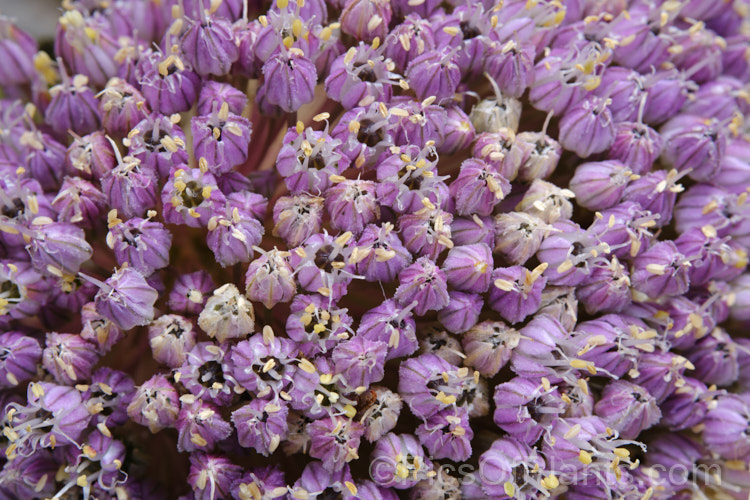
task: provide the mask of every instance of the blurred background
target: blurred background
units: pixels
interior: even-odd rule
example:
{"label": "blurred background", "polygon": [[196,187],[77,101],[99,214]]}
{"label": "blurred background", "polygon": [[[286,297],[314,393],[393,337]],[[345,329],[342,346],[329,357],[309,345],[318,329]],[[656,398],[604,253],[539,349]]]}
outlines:
{"label": "blurred background", "polygon": [[60,0],[0,0],[0,14],[16,19],[20,27],[41,41],[50,41],[54,36],[55,26],[60,15]]}

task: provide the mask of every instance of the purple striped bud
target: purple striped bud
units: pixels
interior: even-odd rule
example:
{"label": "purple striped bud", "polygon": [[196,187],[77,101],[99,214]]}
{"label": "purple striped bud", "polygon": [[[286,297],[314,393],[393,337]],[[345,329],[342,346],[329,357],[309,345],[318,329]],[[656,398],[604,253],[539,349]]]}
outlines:
{"label": "purple striped bud", "polygon": [[687,171],[689,177],[700,182],[708,181],[714,177],[718,171],[720,163],[724,155],[727,141],[727,135],[724,125],[714,120],[707,120],[701,117],[684,115],[675,118],[665,124],[660,130],[664,140],[664,148],[660,159],[667,165],[673,167],[679,172]]}
{"label": "purple striped bud", "polygon": [[174,286],[169,296],[169,307],[174,312],[184,314],[192,314],[197,315],[204,309],[204,305],[208,297],[214,289],[215,285],[210,275],[205,271],[198,271],[193,273],[181,275],[175,281]]}
{"label": "purple striped bud", "polygon": [[509,40],[504,44],[498,44],[487,54],[483,69],[496,82],[498,87],[503,94],[514,98],[521,98],[527,88],[533,84],[535,79],[534,62],[536,51],[533,45],[520,43],[515,40]]}
{"label": "purple striped bud", "polygon": [[215,15],[207,16],[204,9],[199,9],[200,20],[185,19],[187,25],[180,38],[180,50],[187,63],[201,76],[213,75],[218,76],[226,75],[229,71],[233,62],[237,60],[239,56],[238,48],[234,41],[230,22]]}
{"label": "purple striped bud", "polygon": [[688,290],[690,282],[688,272],[689,261],[682,255],[672,241],[660,241],[641,253],[634,259],[631,274],[631,281],[634,289],[652,298],[658,298],[664,296],[682,295]]}
{"label": "purple striped bud", "polygon": [[473,125],[468,115],[459,106],[451,106],[446,108],[446,117],[443,142],[437,146],[438,153],[451,155],[469,147],[473,141],[476,133]]}
{"label": "purple striped bud", "polygon": [[123,330],[129,330],[137,326],[143,326],[149,324],[154,319],[154,305],[158,297],[157,291],[148,284],[143,276],[133,268],[127,267],[121,267],[101,285],[95,299],[97,311]]}
{"label": "purple striped bud", "polygon": [[476,324],[483,309],[484,301],[479,294],[451,291],[449,294],[449,303],[442,309],[438,313],[438,319],[447,330],[452,333],[464,333]]}
{"label": "purple striped bud", "polygon": [[494,208],[512,189],[507,179],[492,166],[481,160],[469,159],[462,163],[457,177],[450,183],[450,193],[454,200],[457,214],[462,215],[469,215],[476,214],[482,216],[491,215]]}
{"label": "purple striped bud", "polygon": [[190,109],[197,99],[201,79],[195,72],[187,68],[181,58],[176,54],[165,55],[159,52],[149,52],[140,58],[136,67],[136,72],[141,87],[141,91],[152,109],[156,112],[167,115],[184,111]]}
{"label": "purple striped bud", "polygon": [[262,86],[265,90],[265,99],[271,104],[280,108],[288,113],[295,112],[303,105],[312,101],[314,97],[314,90],[317,79],[317,73],[314,63],[306,57],[297,49],[290,49],[273,56],[264,64],[262,70],[264,78]]}
{"label": "purple striped bud", "polygon": [[37,339],[16,331],[9,331],[0,335],[0,343],[3,347],[0,351],[0,387],[6,389],[15,387],[36,375],[42,356],[42,350]]}
{"label": "purple striped bud", "polygon": [[750,419],[750,406],[741,398],[732,394],[718,396],[715,403],[708,412],[704,421],[705,426],[702,435],[704,444],[711,452],[716,453],[728,460],[741,459],[750,453],[750,436],[748,430]]}
{"label": "purple striped bud", "polygon": [[452,100],[461,78],[461,72],[455,61],[455,53],[449,47],[444,47],[440,50],[428,51],[413,59],[409,62],[405,75],[410,88],[414,90],[418,99],[423,100],[433,96],[438,104],[446,104]]}
{"label": "purple striped bud", "polygon": [[229,112],[235,115],[241,115],[247,103],[248,99],[245,93],[226,83],[211,80],[206,82],[202,87],[199,96],[196,110],[198,115],[209,115],[220,110],[223,104],[227,104]]}
{"label": "purple striped bud", "polygon": [[575,153],[582,158],[586,158],[596,153],[600,153],[610,148],[615,138],[615,130],[613,118],[609,108],[609,99],[596,97],[587,97],[579,104],[569,107],[559,122],[560,132],[558,139],[562,147]]}
{"label": "purple striped bud", "polygon": [[79,135],[86,135],[98,129],[101,123],[98,108],[98,103],[94,93],[88,86],[89,78],[84,75],[76,75],[71,79],[63,73],[63,82],[50,89],[51,100],[45,112],[45,119],[59,139],[67,137],[69,130]]}
{"label": "purple striped bud", "polygon": [[383,41],[387,36],[392,14],[390,1],[384,0],[347,0],[340,16],[341,28],[343,32],[354,37],[358,40],[370,43],[377,37]]}
{"label": "purple striped bud", "polygon": [[707,384],[722,387],[728,386],[735,382],[739,376],[738,351],[741,347],[733,341],[732,337],[723,328],[716,328],[709,334],[699,340],[687,351],[685,355],[695,367],[691,375],[697,379]]}
{"label": "purple striped bud", "polygon": [[597,402],[594,409],[596,415],[600,417],[624,439],[635,439],[642,431],[651,427],[658,423],[661,417],[661,412],[654,398],[643,387],[621,380],[615,380],[610,382],[604,387],[601,397]]}

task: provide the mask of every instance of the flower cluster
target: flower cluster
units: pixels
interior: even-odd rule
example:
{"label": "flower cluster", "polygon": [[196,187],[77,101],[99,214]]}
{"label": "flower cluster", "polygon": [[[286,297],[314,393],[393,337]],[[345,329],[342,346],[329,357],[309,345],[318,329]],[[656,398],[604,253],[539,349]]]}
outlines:
{"label": "flower cluster", "polygon": [[750,6],[746,0],[273,0],[64,0],[51,55],[7,18],[0,23],[0,498],[264,500],[279,499],[585,499],[746,498],[750,487],[750,318],[750,132],[744,119],[750,110]]}

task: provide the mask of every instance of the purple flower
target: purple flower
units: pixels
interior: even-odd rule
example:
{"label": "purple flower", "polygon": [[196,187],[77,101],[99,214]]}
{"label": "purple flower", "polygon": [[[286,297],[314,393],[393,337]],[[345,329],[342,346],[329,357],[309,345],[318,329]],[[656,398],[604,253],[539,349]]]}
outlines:
{"label": "purple flower", "polygon": [[180,315],[163,315],[152,322],[148,329],[149,342],[154,360],[171,368],[177,368],[185,362],[187,353],[196,345],[196,334],[190,321]]}
{"label": "purple flower", "polygon": [[[330,72],[325,81],[325,87],[328,95],[347,109],[351,109],[357,106],[366,107],[376,101],[389,101],[392,95],[392,84],[399,76],[391,72],[395,69],[392,61],[385,60],[379,51],[368,45],[361,43],[335,59],[331,66]],[[373,0],[350,0],[350,4],[368,4]]]}
{"label": "purple flower", "polygon": [[146,118],[150,111],[145,98],[138,89],[120,78],[113,78],[108,82],[106,87],[100,95],[99,111],[104,129],[107,133],[117,137],[125,137],[139,123]]}
{"label": "purple flower", "polygon": [[417,304],[416,300],[405,307],[401,307],[394,300],[388,299],[380,305],[368,311],[363,314],[356,335],[374,341],[381,341],[387,343],[389,349],[386,359],[392,359],[413,354],[418,348],[416,333],[415,321],[411,312]]}
{"label": "purple flower", "polygon": [[510,192],[511,188],[507,179],[491,166],[480,160],[470,159],[462,163],[458,176],[450,185],[450,192],[455,201],[456,212],[461,215],[469,215],[476,214],[482,216],[491,215],[494,207]]}
{"label": "purple flower", "polygon": [[575,194],[577,202],[590,210],[602,210],[612,207],[620,200],[629,181],[639,179],[628,167],[618,161],[612,160],[610,161],[585,163],[579,166],[570,182],[569,187]]}
{"label": "purple flower", "polygon": [[469,419],[465,409],[446,409],[430,417],[416,429],[416,434],[420,441],[430,454],[436,458],[445,458],[458,461],[468,460],[472,452],[471,444],[474,434],[469,424]]}
{"label": "purple flower", "polygon": [[346,417],[331,416],[315,420],[307,425],[306,429],[310,436],[311,446],[310,455],[321,460],[324,467],[332,473],[342,469],[345,464],[359,457],[358,450],[363,430],[360,424]]}
{"label": "purple flower", "polygon": [[414,301],[418,302],[413,311],[420,316],[431,310],[438,310],[447,305],[449,299],[445,274],[434,262],[427,257],[421,257],[413,264],[402,270],[399,274],[399,286],[395,294],[395,298],[399,305],[407,305]]}
{"label": "purple flower", "polygon": [[449,292],[449,304],[438,312],[438,319],[445,328],[452,333],[464,333],[476,324],[483,309],[484,303],[482,297],[478,294],[467,293],[455,291]]}
{"label": "purple flower", "polygon": [[[316,194],[322,193],[333,184],[329,177],[342,174],[348,164],[346,160],[339,151],[340,141],[331,137],[325,132],[314,131],[310,128],[304,129],[301,125],[296,128],[290,128],[284,138],[276,163],[279,174],[283,177],[286,185],[293,194],[311,193]],[[275,210],[274,215],[278,217]]]}
{"label": "purple flower", "polygon": [[349,338],[352,319],[347,313],[347,309],[340,309],[333,301],[321,295],[297,295],[292,302],[289,315],[286,322],[286,331],[290,338],[298,343],[309,353],[326,352],[334,347],[338,342]]}
{"label": "purple flower", "polygon": [[631,281],[634,288],[650,297],[656,298],[662,296],[680,295],[686,292],[689,286],[688,268],[690,264],[671,241],[662,241],[655,244],[635,258],[631,274]]}
{"label": "purple flower", "polygon": [[125,331],[137,326],[143,326],[149,324],[154,318],[154,304],[158,297],[157,291],[149,285],[145,279],[139,272],[132,268],[124,266],[116,270],[114,274],[103,283],[99,285],[100,289],[95,298],[97,312],[101,314]]}
{"label": "purple flower", "polygon": [[271,309],[277,304],[291,301],[296,292],[297,287],[289,261],[290,253],[276,249],[266,252],[256,248],[261,252],[261,256],[251,262],[248,267],[246,275],[246,295],[251,300],[263,303],[267,309]]}
{"label": "purple flower", "polygon": [[373,480],[381,486],[399,489],[406,489],[415,485],[422,479],[428,477],[433,465],[429,459],[425,457],[422,447],[414,436],[407,434],[399,434],[389,433],[376,443],[370,459],[370,469]]}
{"label": "purple flower", "polygon": [[242,467],[232,464],[225,456],[213,455],[201,451],[190,453],[190,471],[188,477],[188,485],[193,489],[196,500],[218,500],[224,498],[229,498],[230,490],[233,483],[241,477]]}
{"label": "purple flower", "polygon": [[93,367],[99,360],[99,355],[92,349],[92,345],[79,335],[75,334],[62,334],[55,332],[49,332],[46,336],[45,347],[42,358],[42,364],[47,371],[52,374],[56,381],[62,384],[71,385],[90,378]]}
{"label": "purple flower", "polygon": [[0,388],[12,388],[30,379],[36,374],[38,365],[42,358],[42,349],[38,341],[34,338],[17,331],[9,331],[0,335],[0,345],[4,346],[0,350],[3,354],[0,358]]}
{"label": "purple flower", "polygon": [[279,198],[273,208],[273,219],[275,224],[272,235],[281,237],[290,248],[301,245],[307,238],[321,230],[324,207],[324,198],[302,194],[291,196],[284,196]]}
{"label": "purple flower", "polygon": [[747,432],[748,428],[748,419],[750,415],[750,408],[744,400],[735,395],[727,394],[717,398],[715,404],[709,409],[704,420],[703,441],[708,449],[730,460],[746,456],[750,447],[750,439]]}
{"label": "purple flower", "polygon": [[232,422],[237,430],[239,444],[244,447],[253,449],[265,457],[272,454],[277,448],[282,440],[287,437],[288,430],[287,417],[289,410],[288,406],[282,401],[276,400],[256,399],[232,412]]}
{"label": "purple flower", "polygon": [[30,241],[27,247],[33,264],[43,274],[61,277],[65,275],[76,276],[82,264],[89,260],[93,253],[91,245],[86,241],[83,229],[72,224],[61,222],[54,222],[43,216],[34,220]]}
{"label": "purple flower", "polygon": [[127,263],[144,276],[148,276],[158,269],[166,267],[169,263],[169,252],[172,241],[172,234],[160,223],[149,219],[133,218],[123,222],[113,213],[109,221],[109,232],[107,236],[107,243],[114,252],[119,265]]}
{"label": "purple flower", "polygon": [[205,303],[210,294],[215,288],[214,282],[209,274],[205,271],[198,271],[188,274],[180,275],[176,280],[169,297],[169,306],[171,310],[177,313],[188,314],[198,314],[203,311]]}
{"label": "purple flower", "polygon": [[314,90],[317,79],[317,72],[314,63],[304,55],[300,49],[294,48],[278,53],[266,61],[262,69],[264,77],[262,89],[265,89],[265,98],[269,104],[276,106],[287,112],[295,112],[303,105],[313,100],[314,96]]}
{"label": "purple flower", "polygon": [[464,361],[466,365],[474,368],[482,375],[489,378],[494,377],[510,360],[512,351],[519,343],[520,337],[518,332],[499,321],[484,321],[474,326],[462,336],[461,341],[466,357]]}
{"label": "purple flower", "polygon": [[149,427],[150,432],[155,433],[166,427],[175,427],[179,412],[179,396],[170,382],[162,375],[155,375],[137,387],[132,399],[127,408],[127,415],[137,423]]}
{"label": "purple flower", "polygon": [[654,399],[645,389],[629,382],[618,380],[614,380],[607,384],[603,390],[601,398],[594,407],[595,414],[600,417],[611,427],[619,433],[620,437],[627,439],[635,439],[644,430],[656,425],[661,417],[661,412]]}
{"label": "purple flower", "polygon": [[182,224],[192,227],[206,226],[210,218],[225,205],[226,199],[224,195],[217,187],[215,177],[210,173],[201,169],[189,169],[177,168],[172,170],[169,179],[162,189],[161,196],[164,207],[163,215],[165,222],[173,224]]}
{"label": "purple flower", "polygon": [[517,323],[537,311],[541,304],[542,293],[547,281],[542,274],[546,269],[547,265],[543,264],[530,271],[522,266],[495,269],[491,276],[493,284],[490,289],[489,300],[490,308],[500,313],[503,318],[511,323]]}
{"label": "purple flower", "polygon": [[488,402],[483,399],[486,388],[478,373],[474,376],[466,367],[459,368],[452,365],[437,355],[431,354],[424,354],[414,358],[410,358],[402,363],[399,370],[399,393],[415,415],[424,419],[429,417],[446,408],[455,406],[467,408],[471,417],[486,414],[489,409]]}
{"label": "purple flower", "polygon": [[206,15],[204,8],[199,8],[199,19],[185,19],[186,28],[183,32],[180,39],[180,50],[185,59],[199,75],[204,76],[214,75],[221,76],[229,73],[232,63],[238,59],[239,55],[238,48],[234,42],[230,23],[225,19],[215,16]]}
{"label": "purple flower", "polygon": [[289,386],[292,380],[292,374],[294,370],[292,363],[296,346],[291,340],[271,335],[270,327],[265,327],[263,334],[256,334],[232,347],[230,357],[233,376],[237,383],[257,396],[263,398],[270,395],[273,399]]}
{"label": "purple flower", "polygon": [[101,123],[98,111],[98,106],[94,93],[88,86],[89,78],[81,73],[70,79],[63,71],[63,79],[62,83],[50,89],[51,100],[45,113],[45,120],[51,127],[57,137],[66,138],[69,130],[79,135],[85,135],[97,130]]}
{"label": "purple flower", "polygon": [[554,422],[563,410],[563,402],[557,389],[551,387],[544,378],[541,382],[521,377],[517,377],[507,382],[497,385],[494,392],[495,410],[493,419],[496,424],[516,439],[530,445],[536,442],[544,432],[549,432]]}
{"label": "purple flower", "polygon": [[334,228],[341,231],[350,231],[355,236],[359,236],[367,225],[380,219],[380,208],[376,195],[376,183],[372,181],[346,179],[336,183],[327,189],[325,196],[326,209],[331,217],[331,223]]}
{"label": "purple flower", "polygon": [[382,40],[386,38],[392,14],[390,2],[381,0],[346,0],[340,19],[343,32],[365,42],[371,42],[377,37]]}
{"label": "purple flower", "polygon": [[243,163],[247,159],[251,133],[251,122],[246,118],[230,112],[228,103],[223,103],[221,107],[205,115],[193,117],[191,121],[191,128],[193,139],[193,152],[196,158],[204,158],[207,162],[212,173],[219,174],[227,173],[235,166]]}
{"label": "purple flower", "polygon": [[231,426],[221,418],[217,408],[203,400],[184,395],[181,399],[181,407],[176,425],[178,432],[177,449],[181,451],[210,450],[219,442],[227,438],[232,432]]}
{"label": "purple flower", "polygon": [[398,235],[394,230],[393,224],[386,222],[380,226],[371,224],[366,227],[357,241],[357,248],[352,255],[356,261],[356,271],[368,281],[392,282],[402,270],[412,262],[412,256],[402,243]]}
{"label": "purple flower", "polygon": [[415,91],[418,99],[423,100],[433,96],[438,104],[443,104],[451,101],[461,78],[461,72],[454,60],[455,52],[444,46],[441,50],[427,51],[409,61],[405,74],[409,87]]}
{"label": "purple flower", "polygon": [[47,382],[31,382],[27,388],[27,405],[23,406],[17,403],[11,403],[9,407],[13,412],[12,426],[8,427],[5,433],[10,442],[5,454],[11,460],[16,456],[30,456],[39,448],[51,448],[75,443],[86,428],[91,417],[83,402],[80,392],[73,387],[58,385]]}
{"label": "purple flower", "polygon": [[225,360],[227,349],[226,345],[220,346],[210,342],[198,342],[187,355],[185,363],[178,370],[180,383],[192,394],[202,399],[220,406],[225,406],[231,401],[234,395],[234,389],[237,384],[231,373],[231,366]]}
{"label": "purple flower", "polygon": [[538,455],[536,450],[512,437],[495,440],[490,449],[481,455],[479,459],[479,481],[482,492],[486,495],[498,498],[510,498],[524,494],[536,495],[547,490],[544,485],[551,485],[555,482],[541,482],[541,473],[544,467],[544,459]]}

